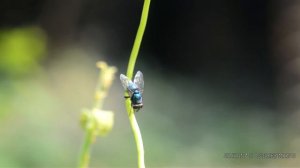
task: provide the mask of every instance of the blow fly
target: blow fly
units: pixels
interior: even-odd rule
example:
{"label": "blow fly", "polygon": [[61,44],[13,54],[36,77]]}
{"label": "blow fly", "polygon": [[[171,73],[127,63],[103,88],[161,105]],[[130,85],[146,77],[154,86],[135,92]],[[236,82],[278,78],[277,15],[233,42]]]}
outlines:
{"label": "blow fly", "polygon": [[141,71],[138,71],[135,76],[133,82],[126,76],[122,74],[121,73],[120,78],[123,88],[128,92],[129,96],[127,97],[124,98],[130,98],[132,107],[136,112],[143,107],[143,101],[142,96],[144,88],[144,84],[143,75]]}

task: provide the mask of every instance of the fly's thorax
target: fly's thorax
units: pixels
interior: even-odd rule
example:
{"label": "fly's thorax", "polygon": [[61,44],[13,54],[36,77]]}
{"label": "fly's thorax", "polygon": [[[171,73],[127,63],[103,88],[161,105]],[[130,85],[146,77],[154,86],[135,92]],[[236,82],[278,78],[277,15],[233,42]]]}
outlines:
{"label": "fly's thorax", "polygon": [[132,91],[134,90],[135,91],[139,90],[138,89],[138,87],[136,86],[137,85],[131,82],[128,86],[128,89]]}

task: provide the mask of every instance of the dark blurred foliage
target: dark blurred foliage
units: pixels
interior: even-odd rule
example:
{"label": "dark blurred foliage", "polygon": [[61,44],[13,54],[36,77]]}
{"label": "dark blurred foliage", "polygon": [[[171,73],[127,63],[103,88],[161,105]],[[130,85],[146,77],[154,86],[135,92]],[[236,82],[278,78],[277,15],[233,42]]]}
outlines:
{"label": "dark blurred foliage", "polygon": [[154,51],[159,58],[162,64],[167,66],[170,71],[175,71],[185,76],[190,76],[203,79],[213,85],[215,84],[226,89],[232,89],[238,96],[243,98],[247,101],[265,104],[272,106],[274,105],[274,76],[275,71],[272,58],[269,51],[269,38],[271,34],[269,22],[272,18],[269,11],[270,3],[267,1],[254,0],[256,1],[243,0],[238,1],[171,1],[154,1],[152,8],[153,12],[150,18],[150,27],[145,39],[149,39],[145,45],[149,50]]}
{"label": "dark blurred foliage", "polygon": [[[272,64],[269,57],[269,49],[268,42],[270,34],[270,21],[272,17],[269,10],[270,2],[257,0],[252,1],[248,0],[232,1],[198,1],[194,0],[184,1],[161,1],[153,0],[142,52],[147,51],[151,52],[164,66],[167,69],[171,68],[176,71],[191,74],[198,72],[203,73],[216,73],[220,71],[232,71],[238,73],[247,73],[259,75],[263,75],[269,79],[272,74]],[[35,0],[28,0],[24,1],[16,0],[3,0],[1,3],[0,20],[1,18],[1,27],[12,27],[27,24],[41,23],[50,34],[50,37],[58,39],[75,31],[74,38],[79,38],[78,33],[91,24],[106,27],[112,31],[114,36],[111,38],[119,38],[120,48],[129,51],[138,23],[143,1],[138,0],[130,1],[116,1],[104,0],[100,1],[92,0],[87,1],[75,0],[64,0],[60,1],[56,0],[49,1]],[[117,59],[119,50],[116,49],[107,51]],[[68,27],[69,22],[73,22],[74,27]],[[50,20],[42,20],[48,16]],[[233,71],[235,69],[242,69],[242,71]]]}
{"label": "dark blurred foliage", "polygon": [[[228,1],[217,0],[211,1],[199,1],[195,0],[181,1],[165,1],[153,0],[147,29],[141,50],[142,58],[153,64],[153,68],[158,68],[166,72],[171,72],[185,76],[202,79],[214,84],[220,83],[241,94],[248,95],[247,101],[256,101],[273,106],[275,102],[273,97],[276,71],[273,59],[270,54],[270,45],[271,27],[273,18],[271,10],[271,1],[252,0]],[[109,55],[114,60],[120,60],[126,62],[128,58],[123,53],[130,53],[130,51],[138,24],[143,1],[139,0],[122,1],[100,0],[91,0],[87,1],[79,0],[28,0],[24,1],[14,0],[5,0],[1,2],[0,18],[2,27],[10,27],[38,23],[47,31],[51,41],[50,46],[60,47],[70,41],[86,41],[87,47],[97,49],[98,45],[102,45],[105,54]],[[99,44],[97,40],[102,38],[107,38],[114,42],[112,46],[109,41],[105,44]],[[96,29],[105,30],[106,34],[101,33]],[[253,93],[253,89],[261,91]]]}

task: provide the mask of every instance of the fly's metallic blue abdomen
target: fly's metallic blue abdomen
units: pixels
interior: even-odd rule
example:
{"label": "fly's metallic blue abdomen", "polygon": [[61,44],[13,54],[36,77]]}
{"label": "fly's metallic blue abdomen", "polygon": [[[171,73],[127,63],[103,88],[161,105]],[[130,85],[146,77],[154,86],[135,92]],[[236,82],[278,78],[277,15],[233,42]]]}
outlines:
{"label": "fly's metallic blue abdomen", "polygon": [[133,104],[138,104],[142,103],[142,98],[141,94],[137,91],[138,92],[134,92],[131,97],[131,100]]}
{"label": "fly's metallic blue abdomen", "polygon": [[138,110],[143,107],[142,97],[140,93],[138,92],[139,93],[134,92],[131,97],[132,106],[133,108]]}
{"label": "fly's metallic blue abdomen", "polygon": [[121,82],[124,88],[129,94],[130,95],[128,98],[130,97],[132,107],[137,111],[144,106],[143,105],[142,95],[144,88],[144,84],[143,75],[139,70],[135,76],[134,81],[133,83],[129,78],[128,79],[125,75],[121,74],[120,77]]}

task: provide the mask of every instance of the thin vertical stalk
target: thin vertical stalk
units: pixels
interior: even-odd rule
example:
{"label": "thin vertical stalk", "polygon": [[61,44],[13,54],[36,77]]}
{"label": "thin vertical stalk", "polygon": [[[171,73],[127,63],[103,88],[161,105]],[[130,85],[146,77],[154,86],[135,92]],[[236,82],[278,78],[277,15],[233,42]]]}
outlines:
{"label": "thin vertical stalk", "polygon": [[138,55],[140,47],[145,30],[147,22],[150,5],[151,0],[144,0],[143,11],[142,9],[142,14],[139,26],[136,36],[131,53],[128,65],[127,72],[127,77],[131,79],[133,77],[133,73],[135,65]]}
{"label": "thin vertical stalk", "polygon": [[[135,65],[142,40],[143,36],[145,30],[148,17],[149,9],[151,0],[144,0],[144,3],[140,22],[139,26],[133,46],[130,57],[127,70],[127,77],[131,79],[132,79]],[[143,168],[145,167],[144,158],[144,150],[142,137],[137,121],[135,117],[134,111],[131,106],[131,101],[127,98],[125,102],[127,112],[128,112],[130,122],[134,136],[137,148],[138,162],[138,166],[139,168]],[[125,96],[128,96],[128,93],[125,93]]]}
{"label": "thin vertical stalk", "polygon": [[79,168],[89,168],[90,153],[91,145],[96,141],[96,136],[101,135],[106,135],[111,129],[113,125],[113,115],[112,111],[108,111],[102,110],[103,103],[109,89],[114,79],[114,75],[117,70],[114,66],[108,66],[105,62],[99,61],[96,66],[100,69],[100,75],[99,73],[98,81],[95,93],[94,106],[91,110],[85,109],[84,110],[81,115],[81,123],[85,131],[84,140],[81,148],[79,160]]}
{"label": "thin vertical stalk", "polygon": [[81,150],[80,159],[79,167],[82,168],[87,168],[89,164],[90,156],[90,150],[93,138],[93,132],[91,131],[86,131],[85,140],[84,138],[84,143]]}

